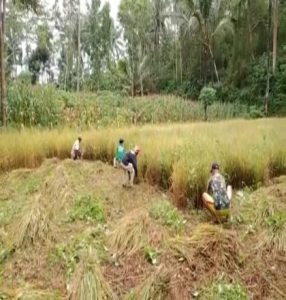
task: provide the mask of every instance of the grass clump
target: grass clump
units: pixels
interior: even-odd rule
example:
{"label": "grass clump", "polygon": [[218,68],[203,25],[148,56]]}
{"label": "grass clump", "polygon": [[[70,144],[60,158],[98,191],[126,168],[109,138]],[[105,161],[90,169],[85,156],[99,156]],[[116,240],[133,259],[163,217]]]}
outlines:
{"label": "grass clump", "polygon": [[122,218],[115,226],[108,240],[111,247],[117,255],[131,255],[140,250],[144,248],[148,242],[148,231],[151,225],[149,216],[147,211],[138,209],[131,212]]}
{"label": "grass clump", "polygon": [[69,299],[74,300],[87,300],[85,299],[101,300],[114,299],[113,293],[108,283],[105,279],[102,273],[96,253],[91,247],[80,256],[80,263],[78,264],[71,283],[69,287]]}
{"label": "grass clump", "polygon": [[169,245],[176,255],[187,260],[190,265],[196,264],[197,268],[200,268],[202,264],[208,268],[215,267],[216,270],[230,270],[235,269],[240,262],[239,255],[240,246],[237,240],[237,237],[233,231],[226,230],[221,227],[209,224],[198,224],[194,231],[190,237],[185,236],[172,238],[169,241]]}
{"label": "grass clump", "polygon": [[245,286],[241,283],[239,281],[229,282],[225,279],[222,277],[220,278],[219,278],[210,285],[203,288],[198,299],[205,300],[247,300],[249,299]]}
{"label": "grass clump", "polygon": [[154,248],[150,246],[146,246],[148,247],[145,247],[144,251],[144,255],[147,261],[152,264],[154,265],[158,263],[159,252]]}
{"label": "grass clump", "polygon": [[74,205],[69,213],[70,219],[73,221],[78,220],[96,222],[101,222],[99,223],[105,222],[105,215],[103,206],[100,199],[91,195],[85,195],[76,200],[75,204]]}
{"label": "grass clump", "polygon": [[42,201],[40,194],[37,194],[31,207],[27,207],[26,211],[23,215],[20,224],[16,224],[15,232],[16,236],[15,245],[17,247],[27,246],[31,244],[35,244],[37,242],[44,242],[51,238],[50,233],[51,235],[51,215],[48,209],[43,205]]}
{"label": "grass clump", "polygon": [[72,239],[69,243],[63,243],[56,245],[50,254],[49,260],[52,266],[56,264],[61,264],[64,268],[66,272],[67,277],[70,278],[74,273],[77,264],[79,263],[81,255],[91,247],[95,249],[99,260],[105,260],[107,257],[106,249],[104,245],[104,240],[103,231],[100,225],[96,228],[90,229]]}
{"label": "grass clump", "polygon": [[134,300],[138,299],[145,300],[165,300],[168,294],[168,287],[170,279],[170,274],[161,266],[156,269],[152,274],[145,279],[142,284],[137,287],[137,288],[124,298],[126,300]]}
{"label": "grass clump", "polygon": [[19,222],[15,222],[15,243],[16,247],[27,246],[30,244],[34,244],[37,242],[44,242],[52,239],[52,221],[56,212],[62,209],[70,194],[69,182],[64,170],[63,166],[60,165],[55,168],[55,172],[47,178],[42,187],[41,191],[33,196],[31,202],[27,206]]}
{"label": "grass clump", "polygon": [[181,231],[184,227],[186,221],[176,207],[174,207],[171,203],[171,202],[166,199],[162,199],[164,200],[160,200],[153,205],[150,210],[150,216],[157,220],[158,220],[164,225],[170,226],[172,228],[176,231]]}
{"label": "grass clump", "polygon": [[274,197],[266,197],[266,195],[262,193],[262,194],[255,196],[258,197],[254,202],[256,206],[255,214],[256,214],[255,220],[257,229],[264,229],[264,235],[262,239],[262,243],[270,248],[282,253],[286,255],[286,215],[285,211],[286,203],[284,203],[282,199],[278,199]]}

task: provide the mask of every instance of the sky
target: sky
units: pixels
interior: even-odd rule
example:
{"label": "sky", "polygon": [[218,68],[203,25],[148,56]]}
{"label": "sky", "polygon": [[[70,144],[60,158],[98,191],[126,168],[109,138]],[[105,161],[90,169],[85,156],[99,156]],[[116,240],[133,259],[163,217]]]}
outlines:
{"label": "sky", "polygon": [[103,3],[105,2],[109,2],[110,4],[111,10],[111,14],[113,18],[116,22],[117,18],[117,16],[119,5],[121,0],[104,0]]}
{"label": "sky", "polygon": [[[104,3],[109,2],[110,4],[111,11],[111,15],[116,22],[117,20],[117,16],[119,5],[121,0],[101,0],[102,5],[104,5]],[[42,2],[49,7],[52,7],[55,2],[55,0],[43,0]],[[86,6],[86,2],[91,2],[91,0],[81,0],[81,7],[82,7],[84,11],[84,9]]]}
{"label": "sky", "polygon": [[[103,5],[107,2],[109,2],[110,3],[111,15],[115,22],[115,24],[118,24],[117,14],[118,14],[119,5],[121,0],[101,0],[101,5]],[[62,0],[41,0],[41,1],[45,6],[45,7],[49,9],[50,7],[51,9],[55,2],[56,1],[60,1],[61,4],[62,2]],[[81,7],[83,12],[86,12],[86,2],[91,2],[91,0],[81,0]],[[25,70],[26,65],[25,67],[18,65],[16,67],[16,72],[17,74],[21,73],[21,71]],[[22,46],[23,52],[24,53],[25,53],[26,45],[24,42]],[[33,43],[32,48],[33,50],[36,46],[36,44],[34,44]],[[43,82],[47,79],[43,78],[42,79]],[[58,70],[54,70],[55,73]]]}

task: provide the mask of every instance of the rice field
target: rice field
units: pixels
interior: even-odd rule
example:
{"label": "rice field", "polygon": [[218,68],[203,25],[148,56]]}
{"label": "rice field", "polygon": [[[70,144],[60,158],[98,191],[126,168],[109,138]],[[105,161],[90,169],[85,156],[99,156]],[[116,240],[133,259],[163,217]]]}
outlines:
{"label": "rice field", "polygon": [[[138,127],[77,130],[69,128],[48,130],[23,128],[19,131],[10,130],[0,133],[0,299],[144,299],[148,300],[171,299],[281,299],[286,299],[285,255],[286,251],[286,177],[280,175],[286,175],[286,119],[240,120],[206,123],[150,125]],[[214,161],[219,162],[226,179],[234,188],[230,221],[224,225],[214,225],[206,211],[193,209],[200,206],[201,194],[205,189],[209,174],[210,164]],[[121,169],[115,169],[111,166],[117,141],[121,137],[125,138],[127,150],[139,144],[141,152],[138,158],[139,172],[139,183],[131,190],[123,189],[124,174]],[[79,135],[83,138],[84,160],[74,162],[69,157],[72,144]]]}
{"label": "rice field", "polygon": [[204,190],[209,174],[210,164],[214,161],[219,162],[223,173],[235,189],[247,186],[258,187],[265,184],[273,177],[286,173],[286,119],[240,120],[206,123],[150,125],[141,127],[113,128],[86,131],[70,129],[45,130],[24,128],[20,131],[1,132],[0,147],[1,151],[0,162],[0,171],[4,172],[13,169],[38,167],[47,158],[56,157],[62,159],[69,158],[72,142],[80,135],[83,139],[84,158],[88,160],[99,160],[110,163],[112,162],[117,141],[121,137],[125,138],[127,150],[138,144],[142,150],[138,160],[140,176],[141,179],[153,185],[157,185],[171,192],[177,205],[185,208],[188,204],[199,206],[201,194]]}
{"label": "rice field", "polygon": [[122,171],[99,161],[86,161],[74,162],[69,159],[61,160],[54,158],[45,160],[37,169],[18,169],[0,174],[0,299],[7,299],[130,299],[158,300],[163,299],[221,299],[225,300],[266,299],[285,299],[286,291],[285,263],[286,243],[285,235],[286,217],[286,176],[274,178],[268,187],[260,188],[254,192],[248,188],[235,192],[229,223],[222,225],[212,225],[210,216],[203,210],[178,210],[172,203],[169,193],[164,192],[161,188],[142,182],[131,190],[123,188],[124,175]]}

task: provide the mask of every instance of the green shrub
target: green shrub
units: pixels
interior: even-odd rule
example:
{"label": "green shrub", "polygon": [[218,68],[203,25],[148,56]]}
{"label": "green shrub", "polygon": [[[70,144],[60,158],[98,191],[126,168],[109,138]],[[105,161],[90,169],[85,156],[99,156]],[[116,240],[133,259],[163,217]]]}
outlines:
{"label": "green shrub", "polygon": [[73,221],[77,220],[97,222],[104,222],[105,220],[105,216],[103,207],[101,201],[97,198],[94,197],[90,195],[80,197],[75,203],[72,209],[69,214],[71,220]]}
{"label": "green shrub", "polygon": [[224,279],[223,278],[219,278],[218,280],[214,282],[209,286],[203,288],[201,293],[199,297],[199,299],[206,300],[246,300],[250,298],[248,298],[246,288],[239,282],[234,282],[230,283]]}
{"label": "green shrub", "polygon": [[203,105],[208,105],[208,106],[212,104],[216,101],[216,90],[214,88],[210,87],[203,87],[201,91],[200,90],[199,100],[203,102],[205,104]]}
{"label": "green shrub", "polygon": [[205,119],[206,121],[208,117],[207,114],[207,110],[208,106],[209,106],[215,102],[217,98],[216,94],[216,90],[214,88],[210,87],[203,87],[201,91],[200,90],[199,100],[202,101],[204,108],[205,115]]}
{"label": "green shrub", "polygon": [[286,213],[284,212],[277,212],[272,215],[268,216],[265,221],[266,221],[267,225],[268,225],[270,230],[275,233],[282,231],[284,228],[285,223],[286,225]]}
{"label": "green shrub", "polygon": [[257,118],[261,118],[265,116],[264,113],[263,109],[264,111],[264,108],[263,107],[259,107],[259,108],[255,106],[250,106],[249,111],[249,117],[254,119]]}
{"label": "green shrub", "polygon": [[176,207],[173,206],[170,202],[170,201],[163,199],[165,200],[160,200],[153,205],[150,211],[150,216],[157,220],[158,220],[164,225],[170,226],[172,228],[177,231],[179,231],[183,229],[186,222],[182,215],[181,214]]}

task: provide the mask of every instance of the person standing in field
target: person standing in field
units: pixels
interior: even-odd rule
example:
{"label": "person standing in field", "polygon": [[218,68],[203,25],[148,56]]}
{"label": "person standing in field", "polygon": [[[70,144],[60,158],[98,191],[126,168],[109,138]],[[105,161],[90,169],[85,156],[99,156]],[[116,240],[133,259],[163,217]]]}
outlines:
{"label": "person standing in field", "polygon": [[71,157],[73,160],[77,160],[82,158],[82,154],[81,145],[82,138],[80,137],[77,138],[72,147],[71,153]]}
{"label": "person standing in field", "polygon": [[113,166],[116,168],[117,166],[121,164],[123,157],[124,159],[125,153],[124,145],[124,141],[121,137],[121,139],[119,139],[119,144],[117,145],[116,152],[113,162]]}
{"label": "person standing in field", "polygon": [[121,165],[127,175],[127,182],[122,186],[126,187],[133,187],[134,183],[134,179],[137,178],[138,174],[137,158],[138,154],[139,156],[140,150],[139,146],[135,146],[135,148],[129,152],[127,152],[124,156],[122,160]]}
{"label": "person standing in field", "polygon": [[219,169],[219,163],[213,163],[211,167],[211,176],[208,182],[207,187],[207,192],[204,193],[202,197],[204,205],[209,211],[215,219],[215,220],[219,222],[227,220],[229,216],[229,211],[232,194],[232,190],[231,186],[226,187],[225,178],[220,174]]}

